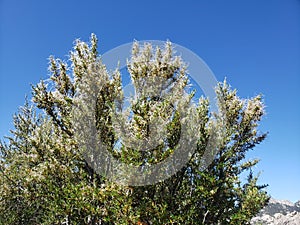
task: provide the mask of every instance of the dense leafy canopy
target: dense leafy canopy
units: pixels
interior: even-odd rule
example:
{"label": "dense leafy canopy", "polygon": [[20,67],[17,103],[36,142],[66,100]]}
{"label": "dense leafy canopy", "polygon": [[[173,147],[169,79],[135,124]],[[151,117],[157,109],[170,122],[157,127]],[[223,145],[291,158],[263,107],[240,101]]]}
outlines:
{"label": "dense leafy canopy", "polygon": [[[158,117],[165,118],[167,131],[159,145],[148,151],[126,146],[113,125],[113,112],[121,109],[124,102],[121,77],[119,70],[107,71],[97,53],[97,38],[92,34],[90,45],[78,40],[70,54],[70,65],[61,60],[50,57],[50,81],[42,81],[33,88],[33,103],[26,103],[14,117],[14,130],[6,142],[1,144],[0,163],[0,224],[160,224],[248,224],[250,220],[269,200],[263,186],[257,184],[257,177],[252,174],[252,168],[259,160],[246,160],[246,153],[264,140],[266,135],[257,130],[258,124],[264,113],[261,96],[241,100],[226,82],[220,83],[216,89],[219,113],[210,113],[208,99],[202,98],[193,103],[194,93],[183,95],[189,84],[186,65],[180,58],[173,55],[171,43],[167,42],[164,49],[152,49],[152,45],[139,46],[137,42],[133,45],[132,56],[128,63],[127,68],[138,97],[131,100],[129,116],[127,118],[129,140],[148,138],[150,122]],[[180,138],[181,122],[177,107],[170,104],[170,99],[152,95],[144,91],[146,86],[152,84],[156,78],[163,78],[165,82],[161,90],[177,90],[176,98],[181,99],[194,113],[193,122],[198,124],[196,132],[192,134],[197,138],[197,147],[187,164],[175,174],[158,183],[144,186],[120,185],[95,171],[93,165],[87,161],[76,137],[72,114],[75,98],[84,88],[88,88],[92,68],[103,86],[97,96],[96,124],[99,137],[113,155],[125,163],[140,166],[160,162],[175,152]],[[206,149],[210,147],[211,139],[217,142],[211,150],[214,156],[211,163],[204,170],[202,160]],[[249,174],[246,180],[241,177],[245,172]]]}

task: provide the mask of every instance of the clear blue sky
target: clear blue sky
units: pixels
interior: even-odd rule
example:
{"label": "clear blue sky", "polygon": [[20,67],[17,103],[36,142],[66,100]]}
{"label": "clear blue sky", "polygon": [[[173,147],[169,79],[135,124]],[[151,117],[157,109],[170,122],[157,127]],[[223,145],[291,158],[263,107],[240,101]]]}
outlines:
{"label": "clear blue sky", "polygon": [[264,96],[267,114],[262,122],[261,130],[270,132],[266,141],[248,155],[252,158],[257,157],[262,159],[255,171],[262,171],[261,183],[269,183],[269,193],[276,198],[295,201],[300,199],[300,94],[300,0],[280,0],[218,1],[214,0],[206,1],[194,0],[180,1],[158,0],[153,1],[119,0],[106,1],[94,0],[80,1],[72,0],[32,1],[0,0],[0,137],[7,134],[12,125],[12,116],[24,102],[24,97],[31,92],[30,84],[36,84],[39,80],[48,78],[47,67],[49,54],[64,58],[72,47],[74,39],[79,38],[87,41],[93,31],[99,38],[100,54],[121,44],[137,40],[147,40],[151,39],[166,40],[185,46],[199,55],[210,67],[220,82],[226,77],[230,84],[237,89],[240,97],[250,97],[261,92]]}

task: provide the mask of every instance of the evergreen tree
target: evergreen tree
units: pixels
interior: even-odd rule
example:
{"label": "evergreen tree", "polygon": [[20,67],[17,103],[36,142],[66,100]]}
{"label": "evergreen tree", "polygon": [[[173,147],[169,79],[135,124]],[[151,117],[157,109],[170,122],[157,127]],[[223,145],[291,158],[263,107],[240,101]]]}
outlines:
{"label": "evergreen tree", "polygon": [[[15,128],[6,143],[1,143],[0,162],[0,224],[166,224],[249,224],[250,219],[267,203],[269,198],[265,190],[266,185],[257,185],[258,176],[253,175],[251,168],[258,163],[258,159],[246,161],[246,153],[264,140],[267,135],[256,130],[264,112],[261,96],[243,100],[237,96],[236,90],[232,90],[225,80],[216,87],[217,100],[219,108],[219,113],[210,113],[208,98],[201,98],[197,103],[193,103],[194,92],[185,95],[189,83],[186,64],[179,58],[174,56],[171,43],[167,42],[164,48],[153,49],[149,43],[141,46],[134,42],[131,59],[128,61],[127,68],[137,95],[130,102],[130,107],[126,115],[121,113],[124,100],[120,70],[108,71],[98,55],[96,37],[92,34],[90,44],[77,40],[74,49],[70,54],[70,65],[60,59],[50,58],[51,81],[42,81],[33,88],[33,104],[26,103],[14,117]],[[182,130],[196,141],[196,146],[187,163],[174,174],[168,174],[166,179],[146,185],[135,185],[134,179],[127,185],[122,185],[97,171],[97,160],[103,160],[101,153],[88,159],[81,141],[88,137],[75,126],[87,124],[88,118],[95,122],[96,136],[111,154],[117,159],[126,164],[145,168],[149,165],[161,162],[176,152],[182,138]],[[157,120],[163,125],[160,130],[163,135],[150,134],[151,127]],[[90,96],[95,96],[94,108],[82,103]],[[152,147],[150,137],[156,137],[157,146]],[[244,173],[248,173],[248,179],[243,182],[242,178]],[[117,114],[120,119],[119,128],[115,123]],[[79,109],[74,117],[73,109]],[[126,124],[126,136],[122,131]],[[157,175],[164,175],[164,171],[159,171]],[[177,160],[173,165],[183,163]],[[203,160],[210,160],[207,166]],[[113,173],[115,168],[107,168]],[[146,151],[141,148],[148,147]]]}

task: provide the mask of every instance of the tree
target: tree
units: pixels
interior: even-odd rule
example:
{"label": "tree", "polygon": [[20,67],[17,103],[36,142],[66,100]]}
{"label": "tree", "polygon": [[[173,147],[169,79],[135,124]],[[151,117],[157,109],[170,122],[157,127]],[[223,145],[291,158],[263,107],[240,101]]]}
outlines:
{"label": "tree", "polygon": [[[208,99],[202,97],[196,104],[192,104],[194,92],[185,95],[189,82],[185,63],[180,58],[173,55],[171,43],[167,42],[164,49],[158,48],[154,50],[150,44],[139,46],[137,42],[133,45],[132,56],[128,63],[127,68],[136,91],[136,98],[131,100],[130,109],[124,118],[130,135],[121,137],[114,123],[116,112],[120,112],[124,103],[121,76],[118,69],[112,72],[106,70],[97,51],[97,38],[92,34],[90,45],[77,39],[74,49],[70,54],[70,67],[64,61],[50,57],[51,82],[42,81],[33,88],[33,104],[26,103],[14,117],[15,128],[7,142],[1,144],[0,163],[0,224],[232,224],[248,224],[250,220],[267,203],[269,198],[265,190],[266,185],[257,185],[258,177],[253,175],[251,168],[258,163],[258,160],[245,160],[246,153],[264,140],[267,135],[256,130],[264,112],[261,96],[241,100],[225,81],[216,87],[219,113],[210,112]],[[97,136],[114,157],[125,163],[143,168],[162,161],[176,152],[185,122],[191,124],[187,131],[190,136],[196,137],[196,148],[186,164],[178,171],[157,183],[137,186],[133,185],[121,185],[111,180],[104,174],[98,173],[93,160],[86,158],[76,130],[76,118],[82,121],[85,117],[84,110],[74,119],[73,109],[79,99],[84,99],[85,95],[101,85],[95,99],[96,108],[92,108]],[[159,118],[163,118],[165,132],[158,145],[144,152],[136,140],[148,140],[151,124]],[[209,165],[203,170],[203,159],[207,148],[213,157]],[[148,92],[144,88],[154,83],[155,94]],[[243,182],[241,174],[249,173],[247,180]],[[180,114],[180,107],[186,107],[186,114]],[[183,117],[191,119],[186,122]],[[173,104],[174,96],[177,104]],[[96,157],[101,160],[101,154]]]}

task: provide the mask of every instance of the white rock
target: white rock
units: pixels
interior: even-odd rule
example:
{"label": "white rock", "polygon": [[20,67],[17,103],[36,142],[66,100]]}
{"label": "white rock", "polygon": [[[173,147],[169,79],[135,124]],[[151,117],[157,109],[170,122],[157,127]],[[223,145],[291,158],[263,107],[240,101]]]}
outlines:
{"label": "white rock", "polygon": [[282,200],[270,199],[269,205],[262,209],[258,216],[254,217],[251,221],[251,224],[254,225],[262,224],[265,225],[300,225],[300,201],[299,201],[294,204],[291,202],[286,200]]}

